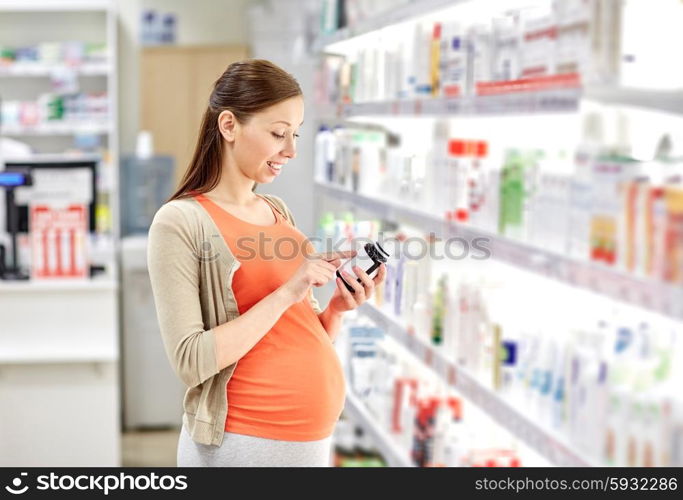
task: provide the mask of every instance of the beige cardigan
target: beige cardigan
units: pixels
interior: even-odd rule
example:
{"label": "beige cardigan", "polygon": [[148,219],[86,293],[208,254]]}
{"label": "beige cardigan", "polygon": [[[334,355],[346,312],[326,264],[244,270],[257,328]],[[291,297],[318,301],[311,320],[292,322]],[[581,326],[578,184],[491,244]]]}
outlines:
{"label": "beige cardigan", "polygon": [[[193,440],[199,443],[221,446],[228,407],[226,386],[236,366],[237,362],[219,371],[217,365],[216,347],[213,328],[239,316],[237,305],[231,287],[233,275],[240,265],[229,249],[210,215],[193,197],[167,202],[157,212],[150,227],[147,258],[150,277],[160,329],[166,353],[175,372],[188,388],[183,401],[183,422]],[[294,226],[294,220],[291,213],[281,199],[272,195],[261,195],[269,199]],[[311,290],[309,299],[316,313],[322,312]]]}

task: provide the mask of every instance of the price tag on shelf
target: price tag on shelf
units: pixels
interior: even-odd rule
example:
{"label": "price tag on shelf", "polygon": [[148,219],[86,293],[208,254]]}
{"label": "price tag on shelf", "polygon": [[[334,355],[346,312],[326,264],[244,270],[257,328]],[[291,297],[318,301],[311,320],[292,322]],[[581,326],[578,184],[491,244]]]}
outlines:
{"label": "price tag on shelf", "polygon": [[424,361],[427,366],[431,368],[434,368],[433,362],[434,360],[433,348],[427,346],[424,350]]}
{"label": "price tag on shelf", "polygon": [[414,335],[409,334],[406,340],[407,340],[406,344],[409,351],[415,353],[416,349],[416,343],[417,345]]}
{"label": "price tag on shelf", "polygon": [[627,285],[629,284],[622,283],[619,287],[618,296],[618,298],[629,303],[632,302],[631,287]]}
{"label": "price tag on shelf", "polygon": [[457,380],[456,370],[455,367],[449,364],[447,370],[447,383],[452,387],[456,387],[458,381]]}
{"label": "price tag on shelf", "polygon": [[649,290],[642,290],[640,295],[640,305],[647,309],[651,309],[653,306],[653,297]]}
{"label": "price tag on shelf", "polygon": [[600,291],[600,284],[598,279],[593,272],[588,277],[588,287],[592,290],[598,292]]}
{"label": "price tag on shelf", "polygon": [[450,114],[458,114],[460,111],[460,106],[461,102],[460,99],[454,98],[444,99],[444,107],[446,112]]}

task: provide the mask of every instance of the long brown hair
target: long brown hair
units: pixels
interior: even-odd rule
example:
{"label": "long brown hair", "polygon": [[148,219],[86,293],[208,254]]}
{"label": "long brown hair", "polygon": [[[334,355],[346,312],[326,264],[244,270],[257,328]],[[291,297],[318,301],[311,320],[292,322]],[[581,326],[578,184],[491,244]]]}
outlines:
{"label": "long brown hair", "polygon": [[242,124],[247,123],[253,114],[289,98],[302,95],[301,88],[293,76],[270,61],[257,59],[250,59],[230,64],[220,78],[216,81],[203,117],[193,157],[176,191],[168,201],[189,196],[191,192],[204,193],[210,191],[218,184],[221,175],[222,137],[218,128],[218,117],[222,111],[229,110],[234,114],[237,121]]}

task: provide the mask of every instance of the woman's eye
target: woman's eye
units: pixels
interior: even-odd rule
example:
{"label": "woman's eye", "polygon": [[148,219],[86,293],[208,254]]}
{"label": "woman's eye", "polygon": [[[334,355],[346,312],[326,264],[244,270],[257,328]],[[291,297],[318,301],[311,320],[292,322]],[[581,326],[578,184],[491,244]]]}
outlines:
{"label": "woman's eye", "polygon": [[279,134],[273,132],[272,135],[277,138],[280,139],[284,139],[285,137],[284,133],[283,135],[279,135]]}

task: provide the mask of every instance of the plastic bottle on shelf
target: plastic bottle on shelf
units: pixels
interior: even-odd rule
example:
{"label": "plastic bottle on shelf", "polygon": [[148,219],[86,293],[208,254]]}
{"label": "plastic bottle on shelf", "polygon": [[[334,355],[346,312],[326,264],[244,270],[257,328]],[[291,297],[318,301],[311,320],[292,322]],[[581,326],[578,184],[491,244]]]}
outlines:
{"label": "plastic bottle on shelf", "polygon": [[427,210],[432,211],[440,217],[445,216],[445,212],[448,211],[448,194],[446,185],[447,179],[447,156],[449,132],[450,128],[447,120],[436,120],[434,123],[431,145],[431,149],[426,156],[426,184],[425,186],[427,195],[426,206]]}
{"label": "plastic bottle on shelf", "polygon": [[427,164],[426,166],[427,156],[421,152],[417,152],[410,158],[410,176],[411,182],[409,190],[409,200],[412,201],[415,206],[423,207],[426,201],[427,192],[425,188]]}
{"label": "plastic bottle on shelf", "polygon": [[557,74],[581,74],[582,82],[589,83],[592,77],[591,65],[597,62],[592,60],[591,45],[591,33],[595,33],[593,27],[598,18],[593,12],[593,8],[599,2],[585,2],[577,0],[554,1],[553,7],[557,24],[557,37],[555,45],[555,66]]}
{"label": "plastic bottle on shelf", "polygon": [[485,205],[487,202],[486,193],[487,185],[486,187],[488,173],[487,168],[488,143],[485,141],[474,141],[472,155],[467,173],[468,209],[468,217],[471,224],[479,229],[483,228],[484,222]]}
{"label": "plastic bottle on shelf", "polygon": [[327,125],[321,125],[315,139],[315,179],[319,182],[332,182],[334,175],[335,147],[335,137]]}
{"label": "plastic bottle on shelf", "polygon": [[338,29],[338,13],[337,0],[323,0],[321,12],[321,24],[320,28],[323,35],[332,34]]}
{"label": "plastic bottle on shelf", "polygon": [[492,48],[493,58],[491,79],[494,81],[507,81],[519,79],[520,37],[520,29],[515,16],[511,15],[506,16],[496,17],[493,20],[492,39]]}
{"label": "plastic bottle on shelf", "polygon": [[468,29],[467,34],[468,62],[467,66],[468,70],[468,95],[474,95],[478,94],[477,85],[482,82],[487,82],[491,80],[491,35],[489,27],[483,24],[476,24]]}
{"label": "plastic bottle on shelf", "polygon": [[521,23],[522,41],[520,55],[520,77],[525,78],[535,78],[555,74],[555,63],[557,27],[553,11],[545,5],[532,8],[521,10]]}
{"label": "plastic bottle on shelf", "polygon": [[433,30],[433,26],[426,23],[416,23],[415,27],[413,47],[414,52],[412,62],[415,67],[415,80],[412,89],[411,97],[422,98],[430,96],[432,91],[430,65],[431,61],[431,53]]}
{"label": "plastic bottle on shelf", "polygon": [[524,198],[525,193],[524,160],[520,152],[516,150],[509,150],[506,155],[506,160],[501,172],[500,197],[500,211],[499,230],[500,234],[517,239],[522,239],[523,234]]}
{"label": "plastic bottle on shelf", "polygon": [[466,43],[463,31],[460,24],[454,21],[445,21],[442,26],[442,33],[440,55],[440,68],[441,84],[440,95],[447,97],[457,97],[465,94],[467,89],[467,60]]}
{"label": "plastic bottle on shelf", "polygon": [[335,150],[334,171],[332,177],[332,182],[348,189],[350,188],[350,175],[353,151],[352,136],[352,132],[339,124],[333,131],[334,140],[333,142]]}
{"label": "plastic bottle on shelf", "polygon": [[598,113],[588,113],[583,117],[581,142],[575,151],[575,170],[570,189],[570,204],[568,246],[568,254],[572,257],[586,261],[590,259],[590,223],[593,211],[592,200],[592,172],[594,163],[600,158],[604,157],[607,153],[605,144],[604,117]]}
{"label": "plastic bottle on shelf", "polygon": [[460,466],[461,457],[464,453],[461,442],[462,426],[462,399],[452,396],[442,397],[442,403],[438,408],[434,433],[433,444],[433,451],[431,459],[431,465],[438,467],[453,467]]}
{"label": "plastic bottle on shelf", "polygon": [[450,210],[455,220],[460,223],[467,223],[469,220],[469,188],[468,184],[470,163],[467,157],[470,149],[471,141],[459,139],[454,139],[449,141],[448,154],[447,182],[448,197]]}
{"label": "plastic bottle on shelf", "polygon": [[441,92],[441,70],[440,66],[441,58],[442,28],[442,24],[438,22],[433,24],[432,36],[430,46],[430,73],[431,95],[435,97],[439,96]]}

